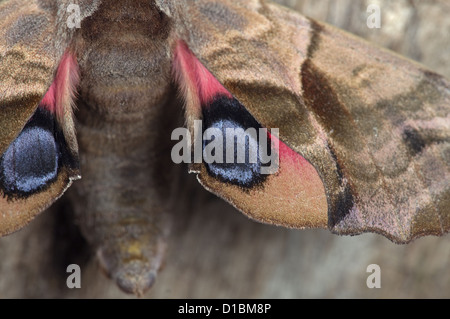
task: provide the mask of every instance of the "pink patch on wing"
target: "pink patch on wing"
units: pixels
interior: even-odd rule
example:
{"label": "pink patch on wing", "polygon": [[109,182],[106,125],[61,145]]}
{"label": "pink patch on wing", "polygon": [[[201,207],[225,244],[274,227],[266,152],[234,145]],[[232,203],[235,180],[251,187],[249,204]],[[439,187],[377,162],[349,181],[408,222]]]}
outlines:
{"label": "pink patch on wing", "polygon": [[[177,78],[181,85],[191,87],[196,91],[195,93],[198,98],[201,105],[207,105],[216,95],[224,95],[231,99],[232,97],[231,93],[223,87],[220,83],[202,64],[189,49],[186,43],[181,40],[177,42],[174,58],[175,61],[174,66],[174,71]],[[187,85],[182,81],[189,81],[191,85]]]}
{"label": "pink patch on wing", "polygon": [[64,113],[64,103],[70,103],[75,95],[75,90],[79,80],[79,76],[78,65],[75,56],[67,51],[63,56],[58,67],[54,80],[41,102],[39,107],[42,107],[57,115],[58,117],[62,117]]}
{"label": "pink patch on wing", "polygon": [[269,138],[272,140],[272,147],[274,147],[274,141],[278,141],[279,165],[280,174],[281,173],[293,175],[294,174],[298,175],[298,178],[307,178],[309,177],[304,175],[305,169],[310,163],[302,156],[288,146],[282,141],[272,134],[268,133]]}
{"label": "pink patch on wing", "polygon": [[[229,98],[233,98],[232,94],[208,71],[189,49],[186,43],[181,40],[177,42],[174,58],[174,74],[180,84],[184,90],[193,89],[201,105],[207,105],[216,95],[224,95]],[[303,167],[310,165],[306,159],[288,146],[283,142],[268,132],[268,136],[273,140],[278,140],[279,144],[279,162],[280,168],[289,171],[301,172]]]}
{"label": "pink patch on wing", "polygon": [[[272,148],[278,141],[278,152],[279,156],[278,169],[269,179],[265,187],[270,187],[275,194],[276,200],[280,200],[279,205],[285,205],[288,210],[297,207],[298,196],[313,195],[313,201],[322,195],[321,190],[322,182],[315,168],[302,156],[275,136],[269,133],[269,129],[267,133],[272,142]],[[234,98],[230,92],[209,72],[195,56],[184,42],[180,40],[177,42],[174,54],[173,73],[189,106],[199,112],[201,107],[206,107],[217,95],[223,95],[230,99]],[[201,117],[201,112],[196,115]],[[316,216],[315,212],[310,214]],[[297,213],[292,210],[292,214]]]}
{"label": "pink patch on wing", "polygon": [[293,150],[283,142],[281,141],[279,142],[280,162],[290,163],[288,164],[293,165],[300,167],[299,168],[308,163],[308,161],[302,156]]}

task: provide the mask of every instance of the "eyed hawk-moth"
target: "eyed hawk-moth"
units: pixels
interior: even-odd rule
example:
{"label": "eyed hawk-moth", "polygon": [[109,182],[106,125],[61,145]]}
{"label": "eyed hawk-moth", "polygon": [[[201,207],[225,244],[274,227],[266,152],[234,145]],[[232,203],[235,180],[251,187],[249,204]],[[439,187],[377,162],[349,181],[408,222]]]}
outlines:
{"label": "eyed hawk-moth", "polygon": [[[84,235],[95,248],[101,265],[123,290],[141,294],[151,286],[162,261],[170,224],[170,212],[178,171],[170,156],[171,131],[179,124],[173,116],[184,108],[186,127],[193,133],[195,120],[202,120],[205,127],[279,128],[279,135],[268,140],[278,140],[279,170],[274,174],[259,174],[260,164],[231,165],[192,163],[190,169],[205,188],[228,201],[251,218],[262,222],[296,228],[317,227],[330,229],[333,233],[354,235],[364,232],[379,232],[398,244],[425,235],[441,235],[449,231],[450,219],[450,88],[448,80],[413,62],[376,47],[337,29],[266,1],[31,1],[9,0],[0,2],[0,108],[1,146],[0,179],[1,197],[0,234],[5,235],[20,229],[57,199],[82,174],[83,179],[74,183],[71,197]],[[67,8],[77,4],[80,29],[68,23],[71,13]]]}

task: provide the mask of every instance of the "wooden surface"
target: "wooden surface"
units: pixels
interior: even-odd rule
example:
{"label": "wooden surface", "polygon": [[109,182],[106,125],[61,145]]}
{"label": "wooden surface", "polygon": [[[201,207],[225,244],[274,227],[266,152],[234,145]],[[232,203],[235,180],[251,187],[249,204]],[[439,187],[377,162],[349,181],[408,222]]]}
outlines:
{"label": "wooden surface", "polygon": [[[373,298],[450,297],[450,235],[440,238],[429,237],[420,239],[406,246],[399,246],[378,235],[368,234],[355,237],[338,237],[325,230],[291,230],[259,224],[249,220],[227,204],[202,190],[190,175],[184,196],[179,199],[184,209],[179,210],[170,241],[164,269],[160,273],[154,287],[145,297],[152,298],[300,298],[304,297]],[[0,297],[87,298],[134,298],[121,292],[99,269],[94,256],[80,236],[69,209],[61,200],[54,209],[41,215],[24,230],[0,240]],[[296,8],[307,15],[349,30],[374,42],[421,61],[433,70],[450,77],[450,6],[447,1],[381,0],[369,2],[380,4],[382,15],[382,29],[369,29],[366,25],[368,1],[342,0],[314,0],[292,1],[279,1]],[[80,264],[82,273],[82,288],[70,290],[66,286],[66,266],[71,263]],[[366,285],[367,274],[366,269],[369,264],[378,264],[381,268],[381,289],[369,289]]]}

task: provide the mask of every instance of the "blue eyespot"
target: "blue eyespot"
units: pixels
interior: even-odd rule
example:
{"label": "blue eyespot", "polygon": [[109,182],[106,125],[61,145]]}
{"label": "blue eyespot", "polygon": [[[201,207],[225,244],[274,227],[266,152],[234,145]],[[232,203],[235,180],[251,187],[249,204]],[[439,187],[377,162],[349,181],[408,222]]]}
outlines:
{"label": "blue eyespot", "polygon": [[[241,127],[239,123],[228,119],[226,120],[221,120],[211,123],[210,128],[217,129],[221,134],[217,137],[213,135],[210,141],[204,141],[203,149],[205,150],[206,146],[212,143],[217,139],[222,139],[222,149],[217,150],[221,152],[221,163],[215,161],[207,164],[211,174],[219,176],[224,180],[228,182],[238,181],[241,185],[251,183],[255,176],[259,174],[261,165],[258,153],[258,143],[256,134],[246,134],[245,128]],[[202,156],[207,160],[207,153]],[[230,142],[230,137],[234,139]],[[257,130],[253,129],[254,133]]]}
{"label": "blue eyespot", "polygon": [[[250,188],[261,183],[266,179],[266,175],[261,174],[261,167],[262,165],[259,152],[259,131],[262,127],[253,117],[236,99],[223,96],[217,96],[209,105],[203,106],[203,157],[205,165],[209,174],[224,182],[240,186],[244,188]],[[211,152],[211,148],[222,153],[218,154]],[[210,154],[214,161],[208,161],[208,154]],[[205,132],[211,134],[206,134],[209,138],[205,140]],[[229,141],[232,137],[235,141]]]}
{"label": "blue eyespot", "polygon": [[1,158],[0,166],[2,173],[3,188],[8,192],[22,192],[27,193],[32,192],[46,185],[50,181],[56,178],[58,169],[58,154],[56,142],[52,133],[40,127],[36,127],[25,128],[15,140],[10,145]]}

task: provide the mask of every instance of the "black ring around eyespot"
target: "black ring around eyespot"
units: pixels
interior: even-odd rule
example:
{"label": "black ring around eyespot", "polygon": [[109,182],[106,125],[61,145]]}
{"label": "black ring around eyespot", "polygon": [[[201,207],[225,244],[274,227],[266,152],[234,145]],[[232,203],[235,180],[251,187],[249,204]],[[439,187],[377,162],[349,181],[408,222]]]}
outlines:
{"label": "black ring around eyespot", "polygon": [[[253,117],[236,99],[223,96],[217,96],[210,104],[202,107],[203,113],[203,135],[207,129],[215,128],[222,136],[222,163],[214,162],[210,163],[204,162],[209,174],[223,182],[239,186],[247,189],[261,184],[268,176],[260,173],[262,164],[260,158],[258,145],[260,140],[260,130],[262,127]],[[234,129],[238,134],[241,143],[245,140],[245,161],[239,164],[238,160],[237,147],[243,147],[243,144],[238,145],[237,137],[234,138],[234,160],[230,163],[226,163],[226,128]],[[203,141],[204,158],[205,156],[205,150],[210,143],[214,143],[215,135],[209,140]],[[254,135],[244,134],[252,131],[247,129],[253,129]],[[256,160],[250,156],[252,152],[256,155]],[[267,145],[270,146],[270,139],[267,139]]]}
{"label": "black ring around eyespot", "polygon": [[56,142],[52,133],[49,131],[37,126],[33,126],[25,128],[15,140],[11,144],[1,158],[0,166],[2,174],[3,189],[7,192],[31,193],[42,188],[57,177],[58,165],[58,154]]}
{"label": "black ring around eyespot", "polygon": [[0,186],[4,194],[9,197],[14,197],[25,198],[33,194],[43,190],[56,180],[60,169],[64,165],[68,167],[76,167],[76,161],[73,156],[69,151],[63,133],[58,124],[53,113],[39,107],[18,136],[9,146],[5,152],[0,158]]}

